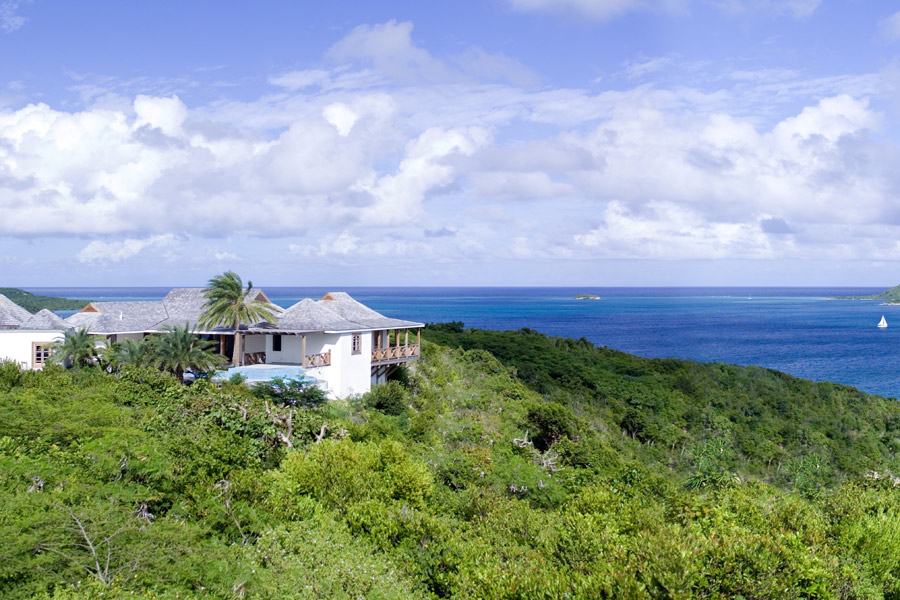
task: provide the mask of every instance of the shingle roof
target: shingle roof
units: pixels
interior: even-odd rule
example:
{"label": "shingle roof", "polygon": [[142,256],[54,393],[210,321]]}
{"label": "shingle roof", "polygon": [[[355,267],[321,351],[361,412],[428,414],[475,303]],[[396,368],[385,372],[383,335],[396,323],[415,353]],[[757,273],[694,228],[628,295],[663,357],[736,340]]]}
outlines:
{"label": "shingle roof", "polygon": [[350,321],[357,323],[363,329],[379,329],[402,328],[420,327],[424,324],[404,320],[389,318],[360,303],[344,292],[329,292],[316,303]]}
{"label": "shingle roof", "polygon": [[[205,301],[204,288],[174,288],[160,301],[94,302],[65,320],[65,327],[87,327],[91,333],[144,332],[158,331],[170,326],[183,326],[187,323],[190,328],[197,329]],[[356,331],[360,330],[421,327],[419,323],[386,317],[356,301],[344,292],[331,292],[318,301],[305,299],[286,309],[274,308],[278,324],[259,323],[251,325],[248,329],[254,331],[287,331],[304,332],[327,331]],[[262,290],[254,289],[247,293],[249,297],[269,302],[268,298]],[[232,331],[229,327],[215,328],[215,331]]]}
{"label": "shingle roof", "polygon": [[77,328],[86,327],[92,333],[140,332],[154,330],[158,324],[167,318],[166,310],[160,301],[113,301],[111,302],[92,302],[80,312],[72,315],[65,320],[68,326]]}
{"label": "shingle roof", "polygon": [[[204,294],[206,288],[174,288],[163,298],[162,303],[167,314],[167,318],[158,324],[156,328],[160,329],[167,326],[184,326],[186,322],[193,329],[197,329],[206,301]],[[271,302],[262,290],[254,288],[247,293],[246,298],[257,299],[266,302]],[[274,311],[277,316],[281,309],[276,306]],[[224,327],[221,329],[230,331],[231,327]]]}
{"label": "shingle roof", "polygon": [[64,330],[70,327],[64,320],[48,309],[43,309],[33,315],[21,325],[21,329],[51,330]]}
{"label": "shingle roof", "polygon": [[16,328],[21,327],[23,323],[33,316],[30,312],[18,305],[2,294],[0,294],[0,328]]}
{"label": "shingle roof", "polygon": [[319,331],[347,331],[361,329],[360,324],[348,320],[307,298],[298,302],[282,312],[278,319],[277,329],[288,331],[304,331],[308,332]]}

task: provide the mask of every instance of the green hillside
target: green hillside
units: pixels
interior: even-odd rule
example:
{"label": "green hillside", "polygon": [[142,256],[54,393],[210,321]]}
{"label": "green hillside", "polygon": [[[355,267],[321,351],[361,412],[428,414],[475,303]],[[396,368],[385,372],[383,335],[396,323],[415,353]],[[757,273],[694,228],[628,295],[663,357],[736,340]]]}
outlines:
{"label": "green hillside", "polygon": [[116,376],[94,369],[21,372],[11,363],[0,366],[0,598],[78,600],[98,598],[467,598],[900,598],[900,500],[893,477],[900,434],[900,404],[842,386],[804,381],[763,369],[642,358],[531,332],[484,332],[451,324],[426,329],[422,357],[400,381],[378,387],[362,398],[303,409],[232,382],[217,388],[204,380],[188,387],[154,371],[127,368]]}
{"label": "green hillside", "polygon": [[46,309],[53,311],[60,310],[79,310],[88,304],[89,301],[38,295],[16,288],[6,288],[0,287],[0,294],[4,295],[23,308],[33,313]]}
{"label": "green hillside", "polygon": [[875,300],[879,300],[891,303],[900,303],[900,284],[883,292],[882,293],[868,296],[857,296],[837,297],[834,299]]}

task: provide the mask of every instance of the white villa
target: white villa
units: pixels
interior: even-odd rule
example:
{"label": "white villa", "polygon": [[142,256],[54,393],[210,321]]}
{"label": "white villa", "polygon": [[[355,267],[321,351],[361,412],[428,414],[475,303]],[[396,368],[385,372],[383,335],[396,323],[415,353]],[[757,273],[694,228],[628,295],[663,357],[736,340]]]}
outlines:
{"label": "white villa", "polygon": [[[318,300],[304,299],[288,308],[275,311],[277,323],[262,322],[242,327],[243,341],[241,364],[254,365],[270,364],[302,367],[305,374],[315,378],[330,395],[341,398],[370,391],[372,385],[383,382],[401,364],[418,358],[420,350],[420,323],[386,317],[356,301],[344,292],[330,292]],[[203,288],[175,288],[159,301],[92,302],[64,320],[46,309],[33,315],[0,294],[0,360],[12,360],[29,369],[41,369],[49,356],[48,344],[61,337],[66,330],[85,328],[92,334],[103,336],[113,342],[129,339],[138,340],[149,334],[164,332],[167,327],[186,325],[203,338],[216,341],[222,356],[232,357],[235,333],[233,328],[200,329],[198,324],[204,303]],[[254,289],[247,295],[252,299],[271,302],[262,290]]]}

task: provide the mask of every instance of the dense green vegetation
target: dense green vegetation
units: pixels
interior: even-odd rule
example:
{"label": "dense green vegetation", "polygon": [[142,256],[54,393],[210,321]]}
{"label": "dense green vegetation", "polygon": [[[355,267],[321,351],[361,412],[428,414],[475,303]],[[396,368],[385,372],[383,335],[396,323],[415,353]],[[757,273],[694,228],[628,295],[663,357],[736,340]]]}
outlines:
{"label": "dense green vegetation", "polygon": [[900,303],[900,285],[898,285],[878,294],[866,296],[837,297],[834,299],[874,300],[881,300],[890,303]]}
{"label": "dense green vegetation", "polygon": [[36,295],[21,289],[16,288],[0,287],[0,294],[4,295],[12,301],[30,312],[35,313],[43,309],[47,309],[52,311],[63,310],[79,310],[85,307],[89,301],[47,296]]}
{"label": "dense green vegetation", "polygon": [[803,381],[767,370],[634,357],[579,341],[550,338],[531,332],[481,332],[451,324],[427,329],[422,358],[402,377],[356,400],[326,403],[280,385],[254,392],[238,382],[181,386],[173,376],[130,366],[112,376],[96,368],[21,372],[11,363],[0,368],[0,597],[73,600],[121,598],[900,598],[900,498],[893,475],[900,434],[900,405],[847,387]]}

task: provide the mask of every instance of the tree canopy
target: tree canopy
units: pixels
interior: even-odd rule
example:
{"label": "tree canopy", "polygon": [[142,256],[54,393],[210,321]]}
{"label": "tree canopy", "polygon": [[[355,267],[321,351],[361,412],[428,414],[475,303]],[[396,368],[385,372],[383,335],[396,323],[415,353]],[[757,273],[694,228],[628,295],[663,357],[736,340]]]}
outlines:
{"label": "tree canopy", "polygon": [[22,371],[14,362],[0,365],[0,598],[42,600],[232,598],[508,599],[533,598],[900,598],[900,479],[894,477],[900,410],[897,402],[841,386],[799,380],[764,369],[646,359],[532,332],[483,332],[455,327],[426,329],[421,359],[409,365],[404,377],[358,398],[331,403],[281,382],[255,392],[236,380],[217,385],[203,380],[185,387],[169,374],[125,364],[113,374],[97,369]]}

